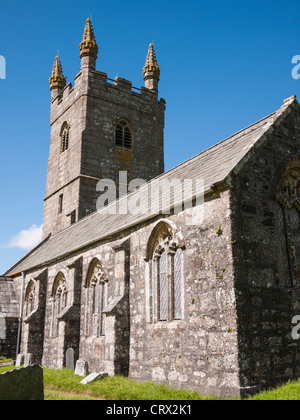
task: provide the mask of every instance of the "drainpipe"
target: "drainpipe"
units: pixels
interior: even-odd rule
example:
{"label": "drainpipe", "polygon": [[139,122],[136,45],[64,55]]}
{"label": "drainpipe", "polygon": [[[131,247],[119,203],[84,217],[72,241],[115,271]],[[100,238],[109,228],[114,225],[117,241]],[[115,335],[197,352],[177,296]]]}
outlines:
{"label": "drainpipe", "polygon": [[22,322],[23,306],[24,294],[25,278],[25,274],[26,273],[22,272],[22,284],[21,288],[20,305],[20,309],[18,321],[17,341],[16,354],[16,361],[20,352],[21,334]]}

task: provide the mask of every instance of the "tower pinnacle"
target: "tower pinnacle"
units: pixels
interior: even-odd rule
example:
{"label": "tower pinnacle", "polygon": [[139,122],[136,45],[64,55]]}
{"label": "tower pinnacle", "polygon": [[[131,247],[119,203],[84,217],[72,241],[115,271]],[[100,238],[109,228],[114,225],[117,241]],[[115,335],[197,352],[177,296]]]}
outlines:
{"label": "tower pinnacle", "polygon": [[49,80],[49,85],[51,92],[54,91],[57,95],[66,85],[66,80],[63,74],[61,62],[59,57],[58,54],[55,58],[55,59],[50,79]]}
{"label": "tower pinnacle", "polygon": [[[82,40],[79,46],[80,53],[80,57],[82,61],[82,66],[94,67],[95,69],[95,62],[97,58],[98,52],[98,48],[95,37],[93,28],[92,23],[90,18],[89,17],[86,21],[86,25],[85,26]],[[90,57],[90,60],[82,60],[86,57]]]}
{"label": "tower pinnacle", "polygon": [[145,86],[149,89],[156,91],[158,91],[158,85],[160,74],[160,70],[157,61],[156,55],[154,49],[154,47],[152,43],[150,43],[147,56],[145,65],[143,69],[143,77],[144,75]]}

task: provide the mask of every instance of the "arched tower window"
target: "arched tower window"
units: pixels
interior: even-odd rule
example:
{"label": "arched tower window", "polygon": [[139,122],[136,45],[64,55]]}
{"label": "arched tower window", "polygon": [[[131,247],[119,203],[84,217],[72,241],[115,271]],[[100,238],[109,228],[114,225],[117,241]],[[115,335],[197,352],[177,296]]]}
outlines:
{"label": "arched tower window", "polygon": [[284,286],[291,288],[300,288],[300,161],[292,161],[286,166],[285,171],[280,180],[277,190],[278,214],[278,222],[280,246],[280,256],[279,260]]}
{"label": "arched tower window", "polygon": [[106,305],[107,285],[107,279],[101,262],[95,257],[90,264],[86,281],[86,292],[85,335],[88,336],[105,336],[105,317],[104,310]]}
{"label": "arched tower window", "polygon": [[36,292],[35,284],[33,280],[31,280],[28,285],[26,290],[25,299],[25,316],[27,316],[32,312],[33,312],[35,308]]}
{"label": "arched tower window", "polygon": [[64,122],[61,129],[61,153],[62,153],[68,149],[69,145],[69,132],[70,128],[67,122]]}
{"label": "arched tower window", "polygon": [[148,298],[148,319],[151,321],[166,321],[179,320],[183,319],[183,307],[184,303],[183,288],[183,249],[184,247],[182,239],[178,239],[173,229],[167,223],[161,222],[157,226],[152,233],[148,243],[146,260],[149,267],[148,271],[149,277],[147,294]]}
{"label": "arched tower window", "polygon": [[115,133],[115,143],[117,147],[126,148],[124,149],[132,150],[132,145],[133,133],[131,128],[129,124],[126,120],[119,120],[116,126]]}

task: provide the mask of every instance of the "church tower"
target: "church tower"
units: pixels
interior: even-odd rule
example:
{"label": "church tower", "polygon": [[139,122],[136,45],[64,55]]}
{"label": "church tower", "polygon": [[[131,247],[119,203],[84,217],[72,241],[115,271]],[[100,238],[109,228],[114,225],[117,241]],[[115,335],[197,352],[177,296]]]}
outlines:
{"label": "church tower", "polygon": [[150,45],[143,72],[145,86],[140,89],[134,88],[130,81],[117,77],[113,80],[108,78],[107,74],[96,70],[96,62],[99,51],[91,20],[87,19],[82,40],[79,46],[81,65],[80,72],[75,78],[74,86],[67,84],[59,56],[55,58],[52,72],[49,82],[51,93],[51,133],[44,212],[43,235],[44,239],[50,234],[54,235],[92,212],[96,211],[96,203],[100,194],[96,188],[99,181],[103,179],[113,180],[118,188],[120,171],[127,171],[127,184],[132,180],[139,178],[148,181],[164,172],[164,125],[165,101],[158,98],[158,85],[160,73],[153,46]]}

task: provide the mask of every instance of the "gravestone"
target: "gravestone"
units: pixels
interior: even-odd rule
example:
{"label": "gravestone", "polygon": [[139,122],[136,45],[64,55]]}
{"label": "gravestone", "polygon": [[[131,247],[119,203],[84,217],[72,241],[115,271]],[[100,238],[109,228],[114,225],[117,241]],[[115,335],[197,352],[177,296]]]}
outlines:
{"label": "gravestone", "polygon": [[24,354],[18,354],[16,361],[16,362],[15,366],[18,367],[22,366],[23,364],[24,366],[24,358],[25,360]]}
{"label": "gravestone", "polygon": [[108,376],[108,373],[103,372],[97,373],[98,372],[94,372],[92,373],[80,382],[80,384],[84,385],[88,385],[86,384],[93,382],[97,380],[101,380]]}
{"label": "gravestone", "polygon": [[75,375],[77,375],[83,377],[87,376],[88,372],[88,365],[87,361],[83,360],[84,359],[79,359],[76,363]]}
{"label": "gravestone", "polygon": [[27,353],[25,354],[24,355],[24,367],[27,367],[32,365],[32,355],[31,353]]}
{"label": "gravestone", "polygon": [[66,352],[66,368],[74,371],[75,369],[75,353],[73,349],[74,348],[68,348]]}
{"label": "gravestone", "polygon": [[1,313],[0,315],[0,340],[6,340],[6,322],[5,318]]}

